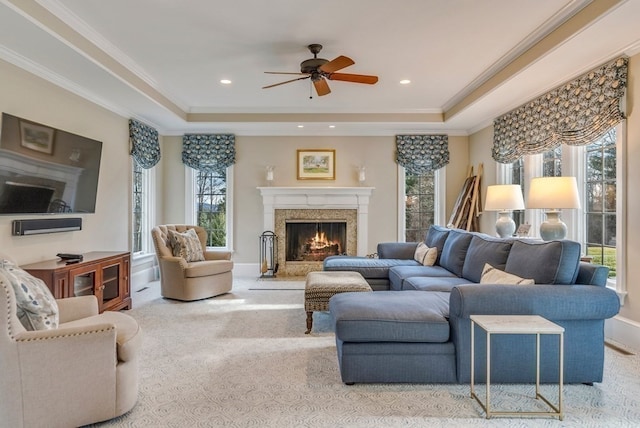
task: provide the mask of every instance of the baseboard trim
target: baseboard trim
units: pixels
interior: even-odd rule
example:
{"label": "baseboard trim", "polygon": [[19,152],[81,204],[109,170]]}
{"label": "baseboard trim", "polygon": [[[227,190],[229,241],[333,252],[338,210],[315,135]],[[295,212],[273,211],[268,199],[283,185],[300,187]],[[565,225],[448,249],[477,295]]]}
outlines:
{"label": "baseboard trim", "polygon": [[234,263],[233,272],[234,276],[245,277],[260,277],[260,267],[259,263]]}
{"label": "baseboard trim", "polygon": [[636,353],[640,351],[640,323],[639,323],[619,315],[605,321],[605,335],[606,341],[617,347]]}
{"label": "baseboard trim", "polygon": [[151,267],[134,272],[131,273],[131,281],[130,286],[132,290],[136,290],[141,287],[144,286],[150,282],[157,280],[156,271],[157,269],[153,266]]}

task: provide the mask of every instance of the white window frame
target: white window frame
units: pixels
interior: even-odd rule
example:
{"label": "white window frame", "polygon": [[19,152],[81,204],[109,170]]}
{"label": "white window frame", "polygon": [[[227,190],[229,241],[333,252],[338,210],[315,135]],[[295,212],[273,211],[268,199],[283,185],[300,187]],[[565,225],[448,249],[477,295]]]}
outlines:
{"label": "white window frame", "polygon": [[[435,191],[434,200],[434,224],[439,225],[446,225],[446,167],[442,167],[434,171],[434,187]],[[397,165],[397,178],[398,188],[397,190],[398,198],[397,204],[398,210],[397,236],[396,240],[399,242],[405,242],[406,230],[406,208],[405,203],[406,181],[406,171],[403,166]]]}
{"label": "white window frame", "polygon": [[[627,192],[627,172],[625,160],[627,156],[626,120],[616,126],[616,199],[617,203],[616,210],[616,278],[607,280],[607,287],[613,289],[617,294],[622,305],[627,294],[626,275],[626,267],[627,263],[624,250],[627,246],[627,202],[625,196]],[[577,177],[581,201],[585,201],[585,187],[584,182],[585,172],[585,148],[581,146],[571,146],[563,145],[562,152],[562,167],[563,175]],[[586,220],[583,210],[563,210],[562,217],[568,226],[567,238],[581,243],[582,248],[586,247]],[[530,182],[532,178],[542,176],[542,154],[525,156],[524,165],[525,188],[530,188]],[[544,220],[542,210],[525,209],[525,221],[531,224],[531,231],[538,231],[541,223]],[[510,184],[511,178],[511,166],[507,164],[496,163],[496,178],[497,184]],[[524,194],[526,207],[527,197],[528,196]]]}
{"label": "white window frame", "polygon": [[[141,167],[142,173],[142,190],[143,194],[142,203],[142,224],[141,229],[143,232],[141,243],[142,247],[141,251],[136,252],[132,252],[132,259],[135,261],[153,256],[155,252],[153,245],[151,234],[151,229],[156,223],[156,210],[151,207],[156,207],[156,168],[145,169]],[[135,160],[132,159],[131,169],[132,173],[131,194],[133,208],[133,169]],[[133,209],[131,212],[130,224],[133,225]],[[133,237],[130,233],[131,247],[133,250]]]}
{"label": "white window frame", "polygon": [[[233,234],[233,194],[234,196],[233,187],[234,167],[232,165],[226,168],[226,247],[208,247],[214,249],[222,249],[232,251],[234,247]],[[195,195],[197,170],[185,165],[185,218],[187,223],[197,225],[197,213],[195,207]]]}

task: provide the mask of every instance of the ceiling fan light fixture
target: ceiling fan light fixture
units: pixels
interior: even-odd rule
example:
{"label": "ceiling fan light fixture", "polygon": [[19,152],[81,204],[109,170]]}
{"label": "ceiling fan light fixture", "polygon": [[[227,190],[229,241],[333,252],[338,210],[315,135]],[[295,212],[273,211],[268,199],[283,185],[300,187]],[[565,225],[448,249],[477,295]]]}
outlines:
{"label": "ceiling fan light fixture", "polygon": [[375,84],[378,80],[377,76],[343,73],[336,72],[355,63],[352,59],[341,55],[330,61],[322,58],[318,58],[317,55],[323,47],[319,44],[311,44],[307,47],[313,55],[313,58],[303,61],[300,65],[300,72],[273,72],[267,71],[266,74],[279,74],[304,76],[269,85],[262,87],[266,89],[301,80],[309,79],[315,89],[318,96],[323,96],[332,92],[326,80],[335,80],[355,83],[368,84]]}

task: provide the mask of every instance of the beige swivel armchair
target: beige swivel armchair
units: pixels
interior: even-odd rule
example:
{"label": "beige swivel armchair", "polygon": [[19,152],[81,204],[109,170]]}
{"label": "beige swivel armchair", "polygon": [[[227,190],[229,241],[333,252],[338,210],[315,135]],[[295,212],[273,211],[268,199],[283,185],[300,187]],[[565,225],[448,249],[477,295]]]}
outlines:
{"label": "beige swivel armchair", "polygon": [[98,303],[95,295],[56,300],[59,310],[59,324],[57,328],[46,330],[27,331],[17,317],[16,298],[13,287],[4,273],[0,270],[0,426],[16,428],[47,427],[75,427],[106,420],[122,415],[134,407],[138,397],[138,357],[141,346],[141,334],[137,321],[126,314],[118,312],[106,312],[98,315]]}
{"label": "beige swivel armchair", "polygon": [[[215,296],[229,292],[232,287],[233,278],[232,274],[233,264],[230,251],[214,250],[206,250],[207,231],[202,227],[189,225],[161,225],[152,228],[152,235],[160,269],[161,281],[161,295],[166,298],[188,301],[203,299]],[[174,256],[169,241],[169,229],[183,233],[189,229],[194,229],[200,241],[205,260],[203,261],[187,262],[184,258]]]}

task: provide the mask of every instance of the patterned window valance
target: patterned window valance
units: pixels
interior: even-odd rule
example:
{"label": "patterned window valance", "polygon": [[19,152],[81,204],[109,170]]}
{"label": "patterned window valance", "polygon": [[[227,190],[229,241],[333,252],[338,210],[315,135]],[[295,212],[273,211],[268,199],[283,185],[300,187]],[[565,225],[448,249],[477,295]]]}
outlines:
{"label": "patterned window valance", "polygon": [[153,167],[159,162],[161,155],[157,130],[134,119],[130,119],[129,123],[129,127],[131,150],[131,154],[137,163],[143,168],[148,169]]}
{"label": "patterned window valance", "polygon": [[502,163],[512,163],[524,155],[542,153],[558,146],[563,143],[570,145],[584,145],[592,142],[604,134],[609,129],[624,119],[624,114],[619,107],[625,92],[627,81],[627,70],[628,58],[622,57],[589,72],[574,80],[569,82],[494,120],[494,143],[492,153],[493,159]]}
{"label": "patterned window valance", "polygon": [[182,160],[184,164],[199,171],[208,172],[222,172],[228,167],[235,163],[235,136],[232,134],[188,134],[183,136],[183,143]]}
{"label": "patterned window valance", "polygon": [[402,166],[409,172],[415,174],[422,174],[439,169],[449,163],[448,135],[396,135],[397,157],[397,163]]}

